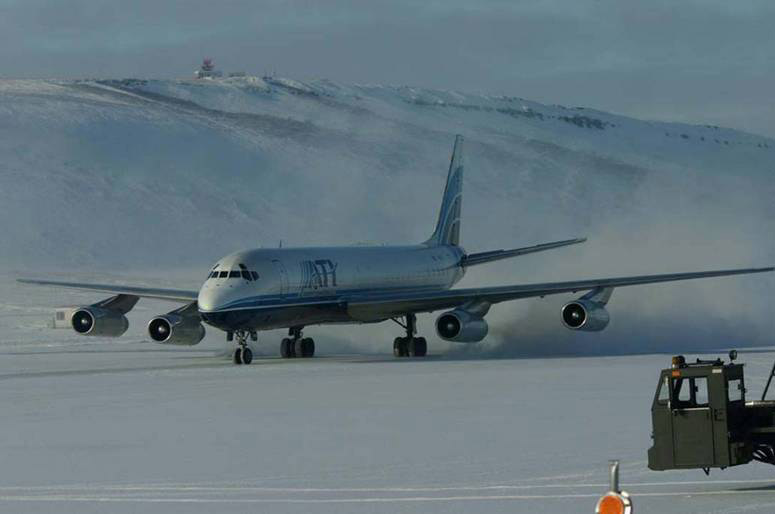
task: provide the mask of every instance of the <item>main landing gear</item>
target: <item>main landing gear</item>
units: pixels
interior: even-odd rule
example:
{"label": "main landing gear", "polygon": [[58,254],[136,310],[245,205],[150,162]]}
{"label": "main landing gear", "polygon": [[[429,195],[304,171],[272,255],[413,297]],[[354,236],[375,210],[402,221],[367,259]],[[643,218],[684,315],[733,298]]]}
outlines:
{"label": "main landing gear", "polygon": [[227,335],[227,341],[236,338],[238,346],[235,351],[233,358],[234,364],[249,364],[252,362],[253,354],[247,343],[249,337],[251,341],[258,341],[257,334],[255,331],[237,330]]}
{"label": "main landing gear", "polygon": [[296,358],[294,357],[308,358],[313,357],[315,352],[315,346],[313,338],[302,338],[302,327],[293,327],[289,329],[289,338],[282,339],[281,344],[281,358]]}
{"label": "main landing gear", "polygon": [[406,330],[406,337],[399,337],[394,340],[393,353],[395,357],[424,357],[427,353],[427,343],[425,337],[415,337],[416,331],[416,315],[410,313],[405,316],[406,323],[403,323],[396,318],[391,319]]}

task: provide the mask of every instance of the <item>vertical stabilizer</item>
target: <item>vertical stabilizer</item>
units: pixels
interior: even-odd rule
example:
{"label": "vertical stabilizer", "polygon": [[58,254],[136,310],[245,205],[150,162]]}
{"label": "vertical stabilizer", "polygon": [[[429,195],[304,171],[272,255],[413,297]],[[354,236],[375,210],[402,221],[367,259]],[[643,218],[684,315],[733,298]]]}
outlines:
{"label": "vertical stabilizer", "polygon": [[460,223],[462,196],[462,187],[464,167],[463,162],[463,136],[457,135],[456,137],[438,221],[433,235],[424,244],[433,245],[459,245]]}

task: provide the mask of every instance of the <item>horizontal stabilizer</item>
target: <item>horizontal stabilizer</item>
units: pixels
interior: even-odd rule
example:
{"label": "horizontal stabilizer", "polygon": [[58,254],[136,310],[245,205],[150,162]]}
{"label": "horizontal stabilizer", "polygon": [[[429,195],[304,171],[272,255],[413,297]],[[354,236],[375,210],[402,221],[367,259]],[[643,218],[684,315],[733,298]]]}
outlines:
{"label": "horizontal stabilizer", "polygon": [[497,250],[479,253],[469,254],[463,257],[461,264],[464,267],[482,264],[494,261],[528,254],[562,247],[586,242],[586,238],[577,238],[573,239],[560,241],[536,245],[535,246],[506,250]]}

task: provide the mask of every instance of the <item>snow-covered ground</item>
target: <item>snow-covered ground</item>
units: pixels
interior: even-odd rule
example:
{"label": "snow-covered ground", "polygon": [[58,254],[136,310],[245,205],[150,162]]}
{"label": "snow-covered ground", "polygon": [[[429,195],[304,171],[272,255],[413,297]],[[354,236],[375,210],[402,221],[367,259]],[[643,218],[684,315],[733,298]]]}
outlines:
{"label": "snow-covered ground", "polygon": [[[186,275],[193,288],[219,257],[244,248],[358,243],[401,244],[426,240],[435,221],[455,132],[466,135],[466,167],[461,241],[470,252],[513,247],[579,236],[590,237],[584,245],[473,269],[460,286],[493,285],[637,274],[771,265],[775,256],[775,141],[725,128],[642,121],[587,109],[540,104],[519,98],[394,86],[340,84],[323,80],[303,82],[278,78],[241,77],[218,80],[120,80],[110,81],[0,80],[0,267],[10,274],[29,276],[66,272],[119,274],[143,281],[149,277]],[[489,344],[498,345],[497,355],[590,354],[672,349],[676,339],[695,349],[728,344],[769,344],[775,325],[772,276],[616,290],[611,307],[614,322],[603,334],[572,334],[559,327],[557,311],[564,298],[511,303],[493,308]],[[344,341],[347,350],[383,351],[369,338],[344,330],[329,342]],[[482,355],[481,347],[456,350]]]}
{"label": "snow-covered ground", "polygon": [[[755,260],[775,255],[773,243],[751,248],[751,241],[773,228],[775,185],[775,140],[724,128],[643,121],[586,109],[544,105],[522,99],[402,87],[354,85],[246,77],[213,81],[174,80],[110,81],[0,81],[0,223],[5,243],[0,249],[0,263],[17,267],[34,263],[49,270],[65,264],[80,269],[206,266],[226,252],[254,245],[276,246],[282,238],[286,245],[414,242],[427,237],[435,218],[454,134],[467,135],[463,239],[471,250],[585,234],[601,242],[614,241],[640,249],[668,244],[681,251]],[[725,243],[722,253],[710,233]]]}
{"label": "snow-covered ground", "polygon": [[[568,358],[483,358],[438,354],[422,360],[395,360],[387,354],[390,342],[377,332],[357,327],[358,335],[385,349],[380,355],[341,354],[330,345],[320,344],[319,359],[286,361],[275,357],[278,342],[266,333],[257,349],[264,355],[250,366],[234,367],[220,338],[211,336],[196,348],[169,348],[144,342],[138,327],[119,340],[93,339],[46,328],[54,304],[89,301],[90,294],[64,294],[22,287],[3,277],[0,310],[0,403],[2,434],[0,441],[0,512],[289,512],[417,512],[592,512],[597,496],[606,490],[608,458],[622,459],[622,484],[634,497],[638,512],[771,512],[775,506],[775,469],[761,464],[715,472],[649,472],[645,453],[650,443],[650,405],[659,369],[669,364],[669,355]],[[759,395],[775,351],[740,351],[747,366],[749,395]],[[130,317],[134,324],[165,308],[163,303],[142,302]]]}

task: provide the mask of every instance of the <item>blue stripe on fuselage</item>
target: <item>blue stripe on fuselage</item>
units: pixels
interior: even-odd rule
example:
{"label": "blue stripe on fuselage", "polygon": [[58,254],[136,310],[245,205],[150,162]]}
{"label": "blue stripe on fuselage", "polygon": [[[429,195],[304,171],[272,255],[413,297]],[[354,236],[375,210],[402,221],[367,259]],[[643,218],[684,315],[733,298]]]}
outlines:
{"label": "blue stripe on fuselage", "polygon": [[313,305],[325,303],[337,303],[346,300],[347,295],[361,294],[400,293],[411,293],[446,290],[435,286],[421,286],[419,287],[401,287],[374,289],[348,289],[338,290],[335,294],[329,295],[303,296],[287,294],[278,294],[260,295],[236,300],[214,310],[199,312],[206,313],[214,313],[265,307],[278,307],[295,305]]}

